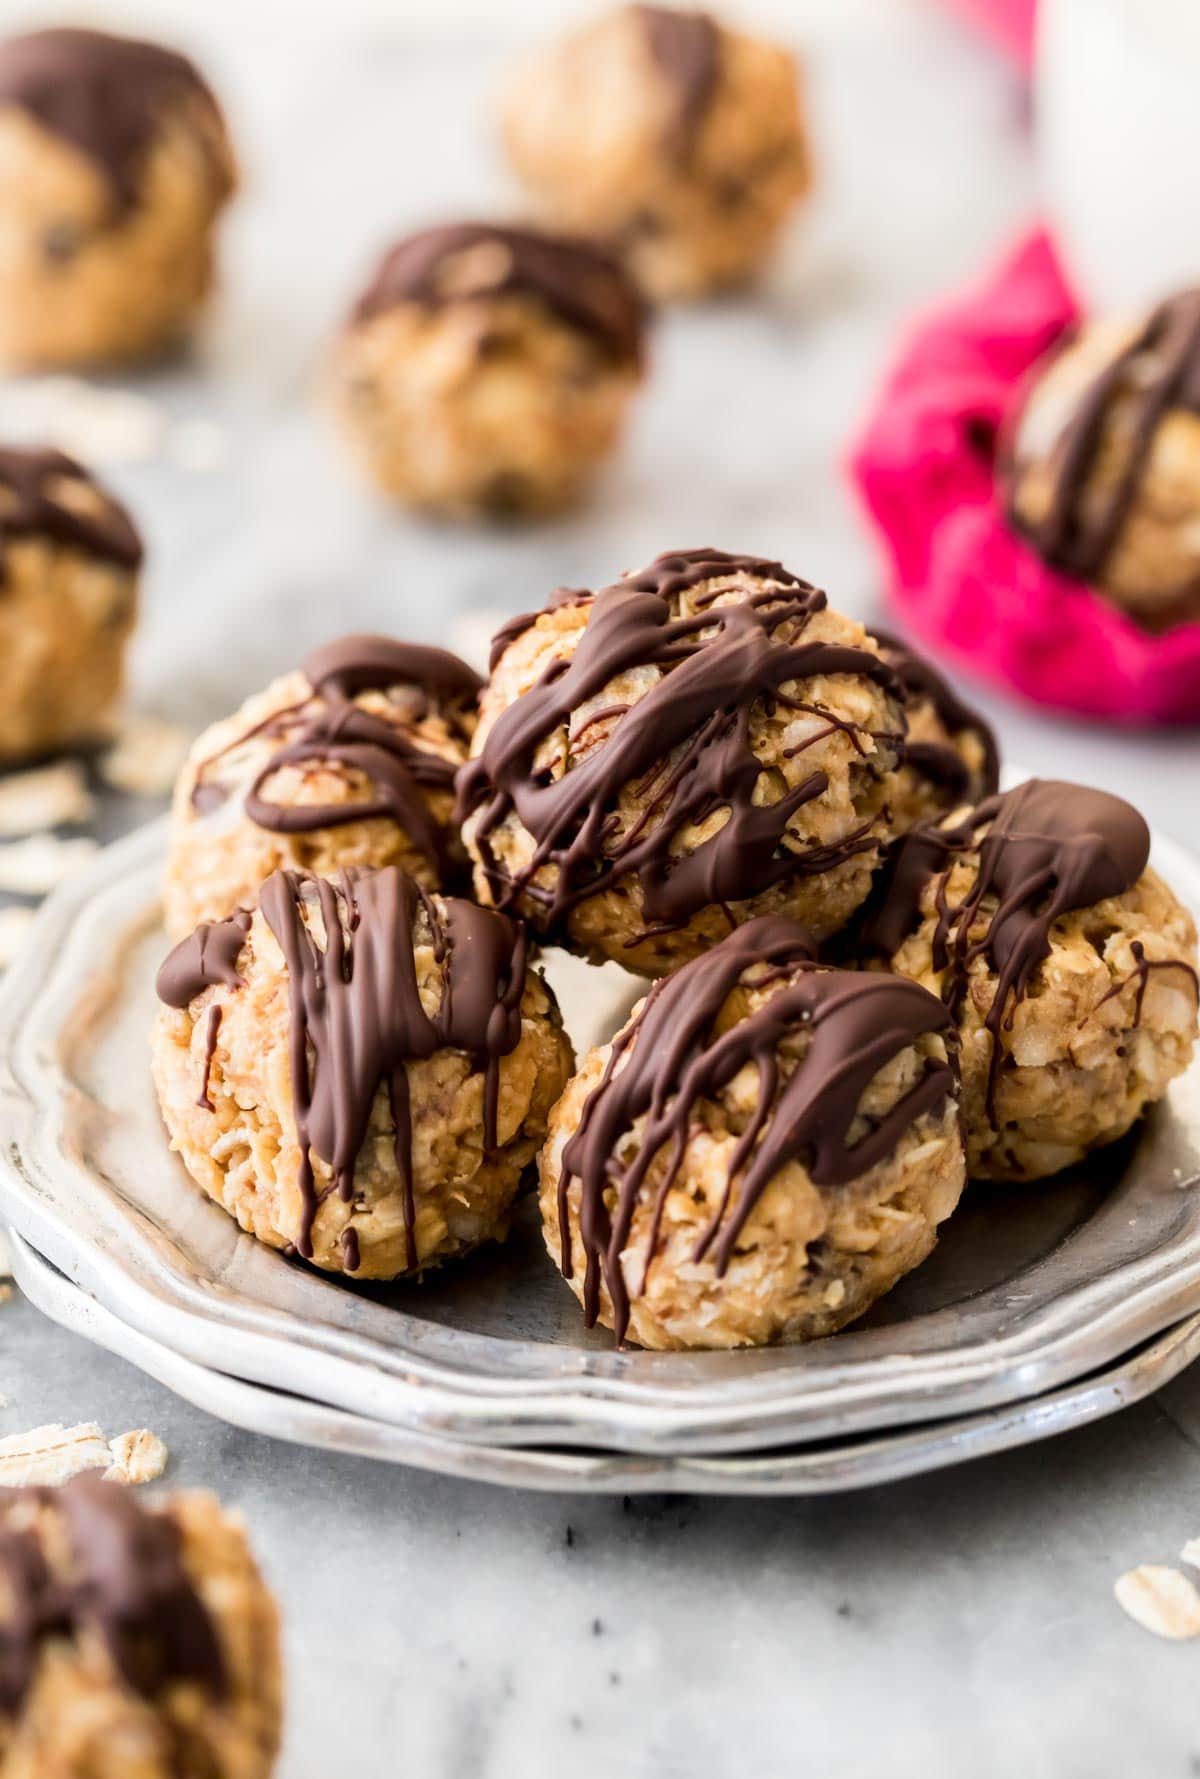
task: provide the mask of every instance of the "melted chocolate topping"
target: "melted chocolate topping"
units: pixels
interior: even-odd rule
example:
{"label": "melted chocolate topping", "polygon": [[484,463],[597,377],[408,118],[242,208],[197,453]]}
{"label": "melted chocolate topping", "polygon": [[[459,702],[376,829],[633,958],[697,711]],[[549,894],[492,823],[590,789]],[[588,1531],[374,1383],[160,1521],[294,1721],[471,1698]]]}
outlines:
{"label": "melted chocolate topping", "polygon": [[206,988],[219,984],[237,988],[242,983],[236,967],[251,921],[250,912],[240,909],[231,916],[217,923],[203,923],[173,948],[159,969],[156,980],[156,995],[161,1002],[176,1009],[184,1009]]}
{"label": "melted chocolate topping", "polygon": [[703,12],[641,4],[634,8],[654,61],[676,91],[678,114],[675,146],[685,155],[693,144],[713,98],[720,72],[720,32],[714,20]]}
{"label": "melted chocolate topping", "polygon": [[[366,635],[351,635],[320,648],[308,657],[302,668],[312,687],[312,699],[275,714],[253,732],[283,741],[245,793],[245,814],[259,827],[276,833],[299,834],[379,817],[394,821],[440,872],[446,865],[446,835],[428,808],[423,792],[453,790],[455,767],[394,722],[353,702],[361,692],[412,685],[452,706],[472,707],[482,682],[466,664],[447,651]],[[284,765],[303,766],[310,763],[336,763],[363,774],[375,793],[369,801],[344,804],[278,804],[264,794],[268,782]],[[201,816],[225,800],[219,786],[204,776],[208,761],[199,770],[192,795],[193,807]]]}
{"label": "melted chocolate topping", "polygon": [[[449,897],[436,906],[409,876],[389,868],[369,873],[346,871],[335,881],[277,871],[261,889],[262,915],[283,951],[289,980],[291,1064],[296,1127],[301,1154],[302,1224],[294,1245],[301,1257],[312,1258],[312,1226],[323,1197],[315,1184],[310,1149],[333,1169],[333,1185],[345,1202],[353,1201],[356,1164],[379,1087],[388,1093],[395,1133],[394,1154],[402,1178],[408,1266],[416,1265],[411,1127],[406,1063],[427,1058],[443,1047],[465,1051],[484,1074],[484,1144],[495,1147],[500,1060],[519,1043],[527,954],[524,929],[506,917]],[[425,1010],[418,988],[412,933],[423,909],[444,981],[441,1003],[433,1014]],[[304,917],[318,911],[326,933],[322,950]],[[358,1238],[342,1247],[348,1270],[358,1265]]]}
{"label": "melted chocolate topping", "polygon": [[105,492],[101,511],[84,511],[64,501],[62,484],[77,483],[96,491],[97,485],[87,471],[72,458],[57,450],[0,448],[0,582],[4,576],[4,548],[9,541],[23,537],[42,537],[129,570],[136,570],[143,560],[143,547],[138,533],[125,509]]}
{"label": "melted chocolate topping", "polygon": [[[538,683],[500,714],[477,757],[459,771],[459,816],[480,812],[473,838],[495,905],[513,910],[523,896],[541,905],[547,927],[622,875],[636,875],[652,931],[674,930],[706,905],[744,901],[775,882],[822,873],[877,844],[865,826],[835,843],[792,850],[782,844],[792,814],[827,789],[827,777],[818,770],[769,805],[752,798],[763,768],[750,745],[749,720],[757,702],[828,719],[805,746],[841,728],[859,745],[856,728],[783,687],[816,675],[849,673],[895,690],[896,676],[879,656],[865,649],[803,639],[804,627],[826,604],[825,595],[773,562],[708,550],[661,555],[640,575],[628,576],[590,599],[587,624],[569,661],[554,661]],[[658,667],[662,678],[637,702],[600,711],[591,721],[612,717],[612,727],[556,781],[533,769],[537,747],[619,674],[642,667]],[[512,809],[537,844],[531,862],[514,876],[503,869],[489,839]],[[737,603],[716,605],[719,592],[704,595],[696,615],[672,618],[669,600],[713,578],[745,576],[755,583]],[[729,813],[723,828],[680,858],[671,853],[680,830],[723,809]],[[646,811],[622,836],[614,833],[616,795],[629,783],[644,787]],[[544,864],[556,868],[552,889],[533,882]]]}
{"label": "melted chocolate topping", "polygon": [[[0,104],[20,107],[47,131],[76,147],[103,173],[119,210],[126,211],[137,202],[142,166],[164,115],[177,104],[199,100],[210,112],[219,131],[222,117],[213,94],[190,60],[159,45],[79,28],[55,28],[13,37],[0,44]],[[223,192],[229,190],[230,174],[223,157],[214,150],[210,158],[213,181]]]}
{"label": "melted chocolate topping", "polygon": [[[724,1274],[744,1225],[771,1179],[789,1162],[800,1160],[820,1187],[843,1187],[891,1154],[905,1130],[957,1090],[954,1064],[930,1059],[920,1080],[852,1144],[848,1134],[865,1089],[887,1063],[924,1033],[952,1034],[952,1014],[921,987],[898,977],[829,969],[815,963],[813,941],[801,926],[771,915],[749,922],[702,956],[653,985],[640,1013],[615,1040],[602,1078],[585,1103],[577,1130],[565,1146],[558,1195],[562,1272],[570,1278],[573,1264],[567,1197],[572,1177],[580,1180],[580,1236],[586,1262],[584,1302],[588,1326],[597,1320],[602,1278],[613,1306],[615,1338],[622,1340],[628,1327],[630,1295],[620,1261],[651,1166],[664,1149],[669,1159],[655,1190],[640,1287],[643,1292],[658,1242],[662,1213],[683,1159],[699,1101],[719,1095],[741,1068],[752,1063],[760,1080],[757,1104],[731,1158],[725,1194],[693,1253],[697,1263],[712,1251],[718,1277]],[[751,970],[774,990],[763,1004],[724,1030],[716,1025],[728,998]],[[807,1051],[788,1076],[781,1070],[777,1046],[800,1029],[808,1034]],[[647,1120],[628,1161],[617,1157],[641,1118]],[[605,1200],[615,1187],[614,1208]]]}
{"label": "melted chocolate topping", "polygon": [[193,1680],[218,1699],[227,1693],[227,1674],[215,1627],[182,1562],[180,1529],[167,1515],[146,1510],[131,1490],[85,1473],[57,1489],[29,1490],[24,1495],[63,1515],[72,1558],[69,1578],[58,1578],[50,1568],[35,1529],[0,1528],[0,1568],[13,1600],[0,1631],[0,1712],[15,1716],[35,1676],[41,1644],[52,1638],[73,1638],[86,1628],[99,1634],[125,1683],[146,1699],[154,1699],[172,1682]]}
{"label": "melted chocolate topping", "polygon": [[[1181,292],[1159,305],[1131,341],[1095,378],[1078,403],[1055,448],[1057,459],[1052,501],[1045,517],[1032,524],[1021,517],[1010,503],[1010,517],[1015,527],[1028,537],[1044,560],[1054,568],[1083,581],[1095,581],[1102,573],[1142,484],[1159,424],[1172,408],[1200,414],[1200,291]],[[1089,497],[1091,477],[1109,434],[1112,404],[1119,399],[1128,405],[1128,432],[1123,469],[1103,502]]]}
{"label": "melted chocolate topping", "polygon": [[[1147,867],[1151,837],[1143,818],[1129,804],[1107,792],[1033,778],[1012,791],[987,799],[959,825],[948,829],[920,825],[898,843],[891,856],[878,898],[865,923],[862,938],[868,949],[891,957],[919,923],[922,896],[931,879],[940,878],[932,959],[935,970],[946,972],[942,995],[956,1013],[966,993],[973,960],[985,955],[998,980],[985,1023],[993,1038],[987,1109],[993,1124],[995,1088],[1003,1057],[1001,1038],[1038,967],[1049,954],[1051,928],[1059,917],[1130,890]],[[945,886],[957,857],[978,850],[976,882],[961,903],[950,904]],[[972,940],[971,930],[983,918],[982,936]],[[991,897],[996,905],[986,916],[983,905]]]}
{"label": "melted chocolate topping", "polygon": [[[591,243],[530,230],[466,222],[432,229],[405,239],[390,250],[354,311],[353,322],[361,322],[407,301],[433,306],[515,293],[534,298],[570,326],[592,337],[617,360],[641,363],[645,317],[644,304],[617,260]],[[457,269],[474,270],[457,256],[478,252],[479,277],[456,275]]]}
{"label": "melted chocolate topping", "polygon": [[995,734],[983,717],[961,699],[932,662],[889,633],[874,627],[872,632],[884,656],[897,673],[909,702],[928,700],[941,723],[951,738],[973,733],[981,743],[984,758],[978,774],[973,774],[957,749],[951,744],[906,740],[904,761],[943,794],[943,807],[947,810],[997,794],[999,786],[999,751]]}

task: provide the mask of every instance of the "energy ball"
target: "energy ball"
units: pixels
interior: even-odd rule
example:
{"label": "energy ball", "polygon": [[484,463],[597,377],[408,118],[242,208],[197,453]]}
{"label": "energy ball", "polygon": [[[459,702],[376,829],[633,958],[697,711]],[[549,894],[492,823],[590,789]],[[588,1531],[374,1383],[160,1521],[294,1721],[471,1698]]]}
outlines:
{"label": "energy ball", "polygon": [[342,866],[398,865],[428,888],[442,887],[462,863],[461,845],[450,825],[455,771],[466,758],[481,680],[465,663],[444,650],[355,634],[315,650],[297,672],[284,676],[197,739],[176,785],[164,889],[164,921],[171,936],[184,937],[200,923],[254,902],[260,885],[278,868],[309,870],[325,876]]}
{"label": "energy ball", "polygon": [[811,937],[789,920],[770,916],[749,923],[654,987],[613,1042],[589,1053],[555,1110],[540,1164],[540,1200],[546,1242],[592,1325],[597,1321],[647,1348],[733,1347],[818,1338],[851,1322],[930,1253],[965,1184],[951,1015],[930,993],[899,978],[826,968],[813,963]]}
{"label": "energy ball", "polygon": [[995,794],[999,788],[999,753],[995,735],[983,717],[962,700],[933,663],[890,634],[873,627],[872,636],[884,659],[893,667],[904,689],[907,725],[903,765],[898,772],[891,794],[891,810],[898,829],[904,830]]}
{"label": "energy ball", "polygon": [[385,492],[418,509],[445,516],[518,517],[554,511],[570,504],[619,440],[628,404],[642,377],[644,312],[638,295],[618,263],[596,247],[550,235],[480,223],[435,228],[402,241],[386,256],[339,339],[334,358],[334,395],[346,438],[372,478]]}
{"label": "energy ball", "polygon": [[125,647],[136,617],[143,544],[126,510],[73,459],[59,451],[0,448],[0,761],[9,762],[95,740],[102,734],[122,686]]}
{"label": "energy ball", "polygon": [[379,1280],[417,1272],[505,1234],[522,1175],[544,1138],[549,1112],[571,1070],[571,1050],[550,991],[529,964],[521,925],[467,902],[429,894],[396,867],[376,871],[343,870],[331,879],[279,871],[263,884],[258,908],[200,928],[169,955],[157,979],[161,1008],[152,1039],[153,1074],[171,1142],[195,1181],[250,1233],[332,1272]]}
{"label": "energy ball", "polygon": [[235,168],[223,117],[212,92],[188,59],[158,45],[81,29],[50,29],[0,42],[0,360],[24,368],[129,361],[158,354],[181,339],[212,283],[214,222],[235,187]]}
{"label": "energy ball", "polygon": [[864,949],[939,996],[954,1014],[961,1038],[964,1125],[970,1173],[992,1180],[1037,1180],[1078,1162],[1091,1151],[1120,1138],[1188,1065],[1197,1031],[1196,933],[1192,918],[1148,864],[1150,833],[1132,806],[1102,791],[1037,779],[985,802],[951,826],[915,828],[894,850],[878,898],[865,923]]}
{"label": "energy ball", "polygon": [[645,975],[658,976],[704,951],[735,926],[762,913],[787,913],[823,938],[842,928],[865,898],[890,826],[888,803],[905,732],[901,688],[860,625],[829,609],[824,595],[774,562],[705,549],[659,556],[647,569],[595,594],[565,589],[542,612],[512,621],[497,638],[469,764],[459,776],[459,807],[480,901],[521,916],[548,938]]}
{"label": "energy ball", "polygon": [[183,1493],[148,1503],[128,1488],[86,1472],[61,1486],[4,1490],[0,1499],[0,1614],[5,1659],[0,1666],[0,1768],[7,1779],[200,1779],[267,1779],[280,1742],[281,1686],[278,1616],[238,1522],[210,1494]]}
{"label": "energy ball", "polygon": [[706,13],[635,4],[621,8],[537,55],[512,83],[504,110],[503,137],[512,165],[551,224],[603,238],[622,254],[641,287],[656,300],[690,299],[743,282],[759,268],[811,179],[796,60],[785,48],[728,28]]}
{"label": "energy ball", "polygon": [[1160,631],[1200,615],[1200,289],[1175,295],[1134,327],[1107,321],[1086,325],[1048,363],[1033,385],[1014,429],[1006,472],[1010,518],[1050,567],[1094,586],[1147,630]]}

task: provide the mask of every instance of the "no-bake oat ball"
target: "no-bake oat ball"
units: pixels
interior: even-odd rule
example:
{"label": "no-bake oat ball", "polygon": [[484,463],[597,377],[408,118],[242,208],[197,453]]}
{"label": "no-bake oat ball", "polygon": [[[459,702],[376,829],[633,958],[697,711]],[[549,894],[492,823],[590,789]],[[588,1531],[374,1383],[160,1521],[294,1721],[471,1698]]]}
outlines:
{"label": "no-bake oat ball", "polygon": [[621,8],[537,54],[512,82],[504,107],[503,132],[509,158],[548,222],[602,238],[622,253],[642,288],[655,299],[693,298],[743,281],[758,269],[811,179],[796,60],[786,49],[729,28],[706,13],[635,4]]}
{"label": "no-bake oat ball", "polygon": [[351,635],[312,652],[300,670],[278,680],[196,740],[176,786],[164,888],[164,922],[174,938],[255,900],[260,885],[278,868],[330,873],[340,867],[398,865],[429,888],[442,887],[463,863],[460,844],[451,826],[454,774],[467,756],[480,680],[466,664],[446,651],[369,635]]}
{"label": "no-bake oat ball", "polygon": [[136,619],[139,571],[143,554],[141,540],[126,510],[73,459],[56,450],[0,449],[0,762],[11,761],[93,740],[102,734],[121,688],[126,641]]}
{"label": "no-bake oat ball", "polygon": [[195,1181],[260,1241],[293,1251],[327,1270],[377,1280],[417,1272],[505,1234],[522,1175],[544,1138],[549,1112],[571,1069],[571,1050],[550,991],[530,965],[520,924],[467,902],[428,894],[411,878],[391,867],[321,878],[280,871],[263,884],[258,909],[200,929],[171,953],[158,977],[161,1008],[151,1043],[154,1078],[171,1142]]}
{"label": "no-bake oat ball", "polygon": [[459,778],[460,809],[480,900],[523,917],[544,934],[596,958],[609,957],[647,976],[661,974],[704,951],[736,925],[766,912],[787,913],[822,938],[841,929],[864,900],[891,824],[887,808],[905,725],[898,681],[859,625],[828,608],[824,595],[774,562],[701,550],[667,555],[597,594],[560,591],[542,612],[512,622],[498,636],[469,764]]}
{"label": "no-bake oat ball", "polygon": [[0,42],[0,360],[24,368],[127,361],[159,353],[180,340],[212,283],[214,225],[235,184],[234,162],[222,115],[207,85],[188,59],[158,45],[81,29],[48,29]]}
{"label": "no-bake oat ball", "polygon": [[432,229],[400,242],[386,256],[337,343],[333,364],[334,396],[345,438],[380,488],[414,507],[447,516],[521,517],[552,511],[570,504],[619,440],[628,404],[642,377],[644,314],[639,297],[619,264],[600,249],[568,238],[486,224],[461,224]]}
{"label": "no-bake oat ball", "polygon": [[1148,864],[1149,832],[1133,807],[1108,793],[1053,781],[1031,780],[941,827],[915,828],[896,848],[865,924],[864,949],[887,960],[891,969],[937,993],[954,1013],[961,1038],[964,1127],[971,1175],[1000,1180],[1034,1180],[1054,1173],[1122,1136],[1187,1066],[1197,1033],[1196,935],[1192,918]]}
{"label": "no-bake oat ball", "polygon": [[1175,295],[1133,326],[1106,320],[1087,324],[1050,358],[1031,388],[1012,434],[1007,473],[1010,518],[1050,566],[1098,588],[1145,628],[1157,631],[1200,616],[1200,289]]}
{"label": "no-bake oat ball", "polygon": [[240,1527],[210,1495],[187,1492],[148,1503],[122,1485],[86,1474],[61,1486],[0,1491],[0,1623],[4,1628],[0,1684],[0,1770],[7,1779],[264,1779],[271,1770],[280,1739],[281,1683],[278,1617]]}
{"label": "no-bake oat ball", "polygon": [[850,1323],[928,1255],[966,1180],[950,1014],[931,994],[899,978],[825,968],[812,962],[812,939],[789,920],[766,916],[746,925],[654,987],[612,1043],[590,1052],[555,1109],[540,1165],[540,1201],[547,1244],[587,1316],[648,1348],[745,1346],[817,1338]]}
{"label": "no-bake oat ball", "polygon": [[886,661],[894,668],[904,690],[907,725],[904,759],[889,797],[895,826],[901,831],[997,793],[999,786],[999,754],[995,736],[984,718],[964,702],[933,663],[890,634],[873,627],[872,638]]}

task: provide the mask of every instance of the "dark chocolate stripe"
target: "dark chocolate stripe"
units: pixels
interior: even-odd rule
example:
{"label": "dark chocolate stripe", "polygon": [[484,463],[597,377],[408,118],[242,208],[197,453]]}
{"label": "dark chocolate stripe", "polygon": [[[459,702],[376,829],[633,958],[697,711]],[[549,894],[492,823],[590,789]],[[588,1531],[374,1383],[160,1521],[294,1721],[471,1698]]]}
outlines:
{"label": "dark chocolate stripe", "polygon": [[[59,450],[5,448],[0,449],[0,584],[5,575],[5,546],[15,539],[41,537],[131,571],[139,568],[143,559],[143,542],[124,507],[101,489],[80,463]],[[84,511],[62,499],[61,481],[81,483],[98,494],[103,504],[97,512]]]}

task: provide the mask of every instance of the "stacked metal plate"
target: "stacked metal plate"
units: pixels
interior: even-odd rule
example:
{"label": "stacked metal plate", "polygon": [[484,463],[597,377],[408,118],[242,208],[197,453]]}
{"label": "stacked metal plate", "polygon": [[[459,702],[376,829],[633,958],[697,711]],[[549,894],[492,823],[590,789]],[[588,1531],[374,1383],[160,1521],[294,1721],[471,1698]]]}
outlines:
{"label": "stacked metal plate", "polygon": [[[165,832],[155,824],[110,847],[48,903],[0,998],[0,1212],[14,1231],[17,1280],[47,1313],[119,1353],[210,1412],[262,1433],[501,1483],[558,1489],[792,1494],[864,1486],[1045,1436],[1109,1412],[1153,1390],[1200,1354],[1200,1062],[1133,1136],[1084,1170],[1031,1188],[973,1188],[934,1255],[853,1330],[809,1346],[734,1353],[659,1354],[613,1350],[609,1335],[583,1331],[577,1306],[548,1260],[529,1204],[508,1243],[418,1285],[347,1287],[257,1244],[193,1187],[166,1145],[147,1070],[154,974],[165,948],[157,899]],[[632,998],[630,978],[552,958],[550,970],[579,1046],[614,1030]],[[1193,907],[1200,907],[1200,870],[1175,847],[1156,841],[1156,863]]]}

